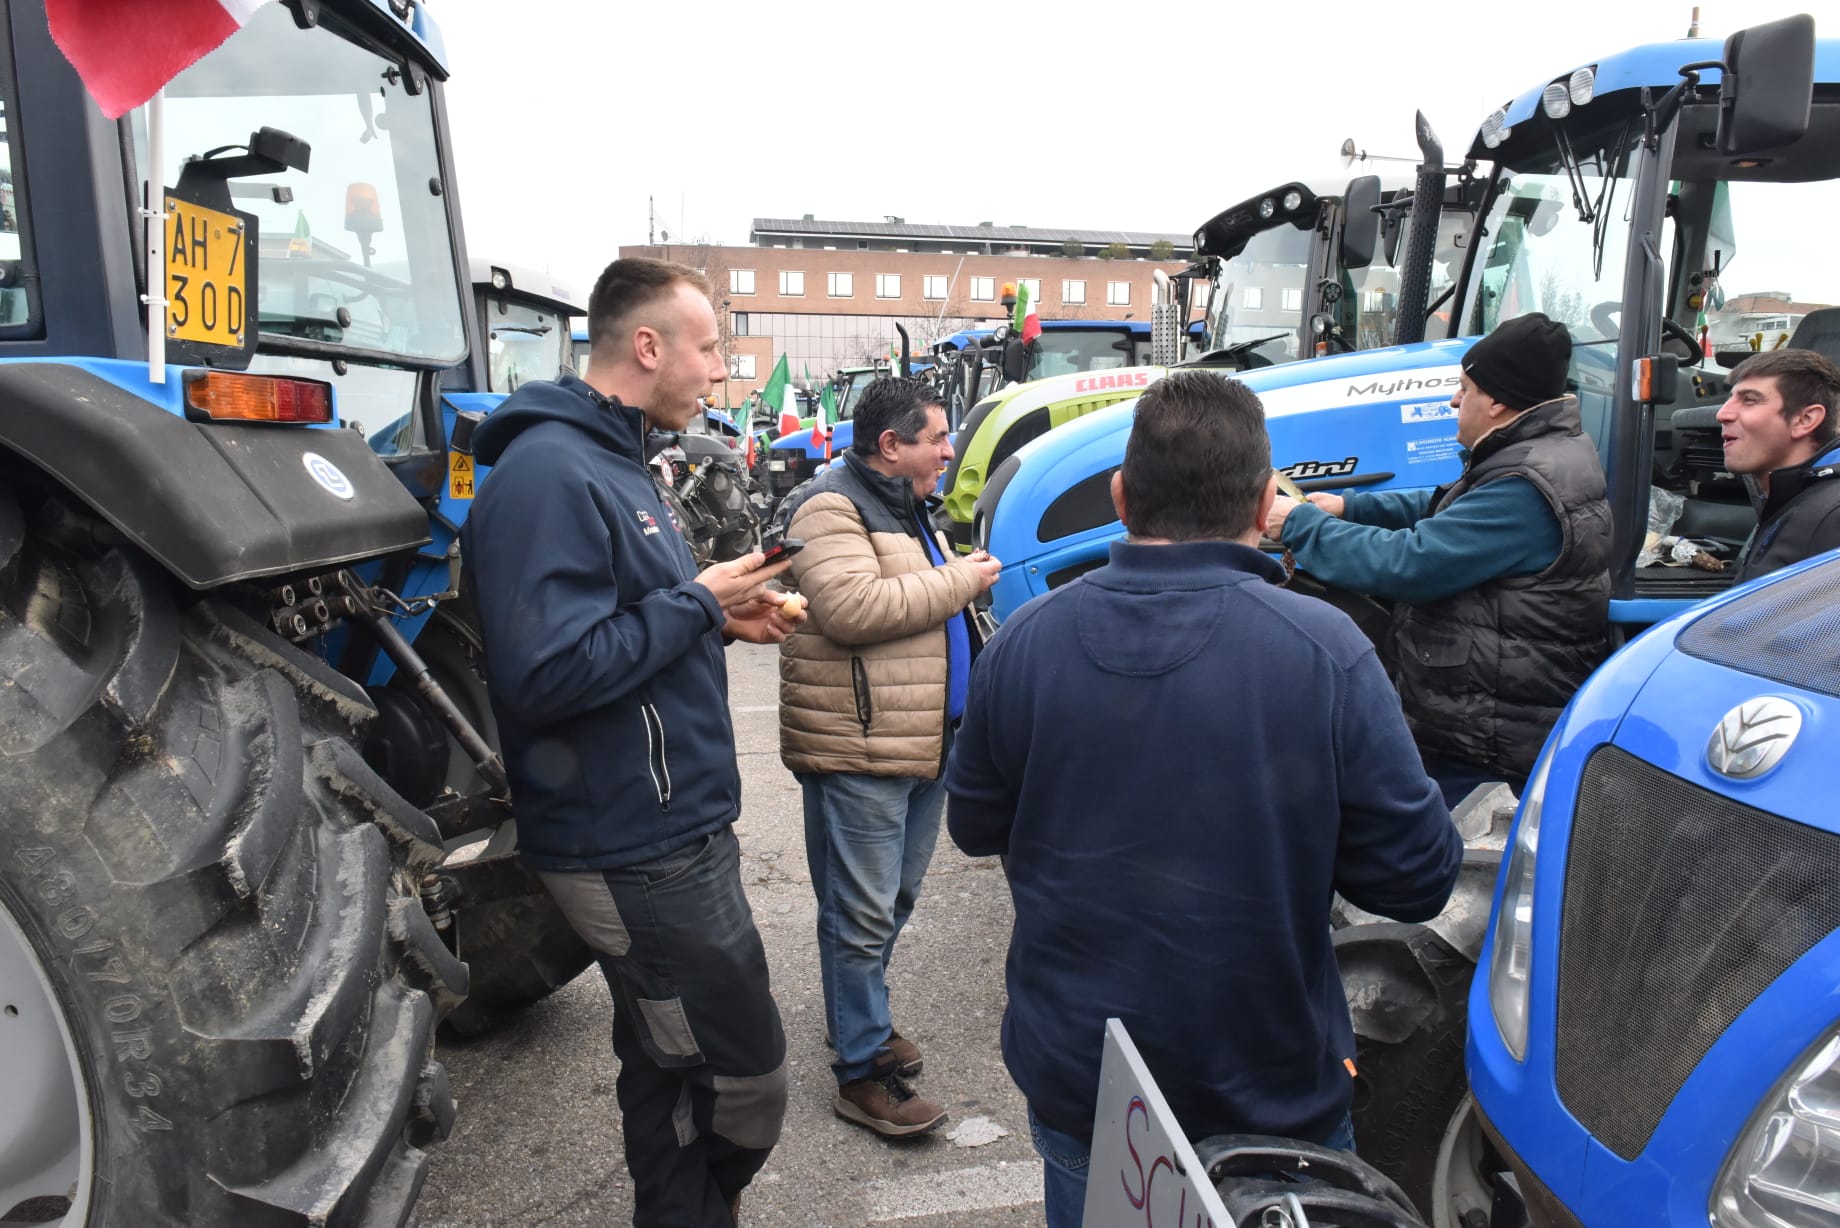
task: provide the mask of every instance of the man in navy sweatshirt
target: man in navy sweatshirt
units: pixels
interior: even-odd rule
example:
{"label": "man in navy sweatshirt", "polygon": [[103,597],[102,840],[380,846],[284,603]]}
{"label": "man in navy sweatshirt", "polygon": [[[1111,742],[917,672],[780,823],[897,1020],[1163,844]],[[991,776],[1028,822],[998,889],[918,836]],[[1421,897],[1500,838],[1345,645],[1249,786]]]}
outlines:
{"label": "man in navy sweatshirt", "polygon": [[1256,548],[1276,488],[1261,404],[1245,386],[1205,372],[1172,374],[1143,394],[1112,497],[1130,538],[1112,546],[1109,564],[1023,606],[980,654],[946,777],[949,834],[971,856],[1004,855],[1015,908],[1002,1036],[1004,1060],[1028,1102],[1032,1134],[1043,1159],[1049,1228],[1080,1224],[1106,1018],[1120,1017],[1189,1136],[1231,1132],[1278,1134],[1350,1149],[1352,1028],[1330,942],[1329,908],[1335,891],[1365,910],[1413,922],[1437,915],[1455,884],[1463,847],[1437,789],[1422,770],[1396,696],[1369,643],[1345,615],[1323,602],[1283,590],[1283,567]]}
{"label": "man in navy sweatshirt", "polygon": [[1276,499],[1265,530],[1290,548],[1299,568],[1331,584],[1395,603],[1387,663],[1426,766],[1453,808],[1479,784],[1499,780],[1523,790],[1538,752],[1575,690],[1607,654],[1611,518],[1597,445],[1582,429],[1578,402],[1565,393],[1572,346],[1566,327],[1538,312],[1505,321],[1466,352],[1453,404],[1465,469],[1456,481],[1433,490],[1311,495],[1308,503]]}
{"label": "man in navy sweatshirt", "polygon": [[474,436],[479,464],[490,467],[463,532],[463,550],[484,632],[490,696],[512,785],[522,860],[537,872],[573,927],[596,953],[614,1000],[613,1044],[627,1164],[635,1183],[635,1228],[733,1228],[736,1203],[778,1138],[786,1101],[785,1041],[761,942],[740,884],[735,823],[741,791],[727,697],[724,639],[778,644],[797,623],[779,611],[785,597],[763,588],[785,566],[764,567],[759,553],[699,571],[644,462],[647,429],[681,430],[703,413],[699,400],[724,373],[709,283],[691,268],[630,258],[605,269],[589,298],[590,376],[526,383],[490,415]]}

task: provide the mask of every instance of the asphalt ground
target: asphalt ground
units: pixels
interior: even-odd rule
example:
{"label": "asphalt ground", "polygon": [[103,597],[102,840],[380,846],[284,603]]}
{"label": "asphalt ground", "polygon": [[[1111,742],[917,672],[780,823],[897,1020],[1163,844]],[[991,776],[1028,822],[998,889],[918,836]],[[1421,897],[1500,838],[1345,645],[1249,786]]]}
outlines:
{"label": "asphalt ground", "polygon": [[[743,1227],[893,1225],[915,1228],[1041,1224],[1041,1164],[1029,1141],[1024,1102],[1007,1075],[997,1048],[1004,1003],[1003,964],[1011,922],[1009,895],[995,859],[966,859],[944,834],[889,974],[895,1026],[922,1048],[926,1068],[914,1085],[951,1111],[945,1126],[916,1140],[889,1141],[834,1116],[815,934],[815,904],[805,863],[800,789],[778,757],[776,649],[736,644],[727,653],[743,790],[743,815],[738,825],[747,893],[765,944],[789,1044],[790,1104],[782,1139],[741,1203]],[[435,1150],[414,1222],[421,1228],[608,1226],[630,1223],[633,1193],[623,1159],[610,1043],[611,1003],[599,970],[593,968],[495,1034],[439,1045],[460,1109],[453,1135]]]}

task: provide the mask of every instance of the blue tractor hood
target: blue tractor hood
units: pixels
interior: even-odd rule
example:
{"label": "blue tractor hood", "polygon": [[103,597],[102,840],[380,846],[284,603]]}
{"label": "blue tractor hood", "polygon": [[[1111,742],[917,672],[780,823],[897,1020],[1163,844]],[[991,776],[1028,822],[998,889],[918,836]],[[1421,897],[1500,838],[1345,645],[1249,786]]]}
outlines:
{"label": "blue tractor hood", "polygon": [[[1451,480],[1462,471],[1452,396],[1458,385],[1461,358],[1474,340],[1456,338],[1347,354],[1238,373],[1220,372],[1256,391],[1265,407],[1274,465],[1308,490],[1429,488]],[[993,595],[993,613],[1000,619],[1030,599],[1106,561],[1110,543],[1125,533],[1110,504],[1110,478],[1122,460],[1136,404],[1135,398],[1093,413],[1032,441],[998,468],[978,501],[973,532],[1006,566]]]}

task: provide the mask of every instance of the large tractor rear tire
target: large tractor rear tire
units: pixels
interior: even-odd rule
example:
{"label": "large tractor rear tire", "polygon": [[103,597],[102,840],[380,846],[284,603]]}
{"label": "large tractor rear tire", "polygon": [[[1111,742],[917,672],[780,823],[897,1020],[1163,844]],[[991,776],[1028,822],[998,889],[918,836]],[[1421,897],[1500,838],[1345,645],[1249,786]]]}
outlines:
{"label": "large tractor rear tire", "polygon": [[[533,893],[460,908],[454,913],[454,947],[471,973],[468,997],[447,1017],[446,1026],[460,1036],[478,1035],[509,1022],[528,1007],[570,982],[593,961],[593,952],[573,930],[548,892],[532,877]],[[495,751],[502,747],[486,689],[483,640],[474,603],[464,598],[441,605],[415,643],[436,681]],[[514,859],[518,854],[514,819],[494,828],[449,841],[451,858]],[[446,758],[445,785],[464,795],[474,795],[486,787],[463,747],[443,729]],[[412,687],[398,679],[406,702],[417,702]],[[483,849],[468,848],[489,836]]]}
{"label": "large tractor rear tire", "polygon": [[1439,1149],[1468,1095],[1464,1064],[1468,994],[1475,963],[1425,925],[1373,922],[1336,931],[1333,941],[1356,1034],[1356,1067],[1353,1112],[1357,1153],[1399,1185],[1432,1223],[1440,1223],[1434,1209]]}
{"label": "large tractor rear tire", "polygon": [[374,710],[360,688],[217,598],[182,609],[174,585],[156,567],[59,503],[0,494],[0,1087],[0,1220],[19,1207],[68,1225],[182,1225],[199,1228],[403,1224],[427,1172],[425,1146],[447,1134],[454,1103],[432,1046],[438,1021],[466,992],[466,969],[440,942],[417,897],[417,882],[443,855],[433,824],[377,778],[356,749]]}

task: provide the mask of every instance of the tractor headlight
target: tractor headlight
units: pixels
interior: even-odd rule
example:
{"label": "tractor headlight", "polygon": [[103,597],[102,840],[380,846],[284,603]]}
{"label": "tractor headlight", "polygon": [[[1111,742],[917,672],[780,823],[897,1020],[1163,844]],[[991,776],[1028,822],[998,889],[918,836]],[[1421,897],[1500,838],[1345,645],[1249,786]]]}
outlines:
{"label": "tractor headlight", "polygon": [[1730,1152],[1709,1209],[1714,1228],[1833,1228],[1840,1223],[1840,1034],[1828,1033],[1765,1100]]}
{"label": "tractor headlight", "polygon": [[1302,205],[1302,196],[1297,190],[1290,190],[1283,198],[1283,207],[1288,212],[1296,212]]}
{"label": "tractor headlight", "polygon": [[1269,220],[1274,216],[1276,209],[1276,202],[1272,197],[1262,198],[1257,207],[1258,216],[1263,220]]}
{"label": "tractor headlight", "polygon": [[1574,71],[1568,80],[1568,91],[1571,103],[1575,106],[1584,106],[1594,98],[1595,75],[1593,66],[1587,66]]}
{"label": "tractor headlight", "polygon": [[1565,118],[1572,108],[1572,102],[1566,82],[1555,81],[1549,84],[1542,93],[1542,108],[1549,117],[1556,120]]}
{"label": "tractor headlight", "polygon": [[1518,1061],[1524,1059],[1528,1034],[1527,1012],[1530,989],[1533,897],[1540,822],[1553,753],[1550,744],[1532,775],[1521,805],[1520,814],[1506,873],[1506,883],[1498,915],[1489,975],[1490,1004],[1501,1036],[1511,1055]]}

